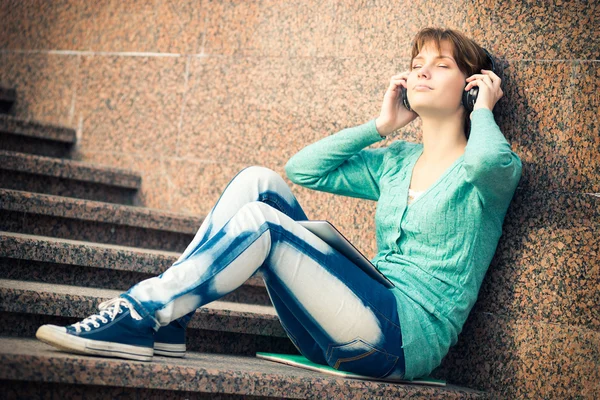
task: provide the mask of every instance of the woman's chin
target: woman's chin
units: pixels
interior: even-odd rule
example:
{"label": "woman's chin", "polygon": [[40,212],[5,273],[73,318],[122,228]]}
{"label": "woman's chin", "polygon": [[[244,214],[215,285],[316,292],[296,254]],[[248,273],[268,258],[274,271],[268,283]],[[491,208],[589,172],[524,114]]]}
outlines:
{"label": "woman's chin", "polygon": [[456,112],[456,109],[450,107],[442,106],[438,106],[430,104],[421,104],[417,103],[413,105],[411,101],[411,109],[421,117],[426,116],[431,116],[450,115]]}
{"label": "woman's chin", "polygon": [[414,104],[414,106],[411,102],[411,109],[420,116],[426,115],[439,112],[439,109],[426,104]]}

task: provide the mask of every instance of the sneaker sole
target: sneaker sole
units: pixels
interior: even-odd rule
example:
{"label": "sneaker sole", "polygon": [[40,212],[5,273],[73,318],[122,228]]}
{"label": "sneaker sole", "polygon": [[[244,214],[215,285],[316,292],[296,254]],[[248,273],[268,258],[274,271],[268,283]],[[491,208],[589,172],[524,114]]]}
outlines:
{"label": "sneaker sole", "polygon": [[151,361],[153,354],[153,348],[149,348],[112,342],[106,342],[81,338],[67,333],[63,331],[58,327],[45,325],[37,329],[36,337],[43,342],[63,350],[80,354],[106,356],[130,359],[140,361]]}
{"label": "sneaker sole", "polygon": [[176,357],[181,358],[185,356],[186,348],[186,344],[174,344],[155,342],[154,347],[154,355],[160,355],[170,357]]}

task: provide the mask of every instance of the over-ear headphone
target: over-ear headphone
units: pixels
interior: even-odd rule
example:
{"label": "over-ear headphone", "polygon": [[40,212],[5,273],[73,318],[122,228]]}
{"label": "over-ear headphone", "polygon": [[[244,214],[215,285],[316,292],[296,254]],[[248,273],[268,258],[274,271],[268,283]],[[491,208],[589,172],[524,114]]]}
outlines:
{"label": "over-ear headphone", "polygon": [[[463,90],[462,101],[462,105],[464,106],[468,113],[472,112],[474,105],[476,101],[479,89],[476,85],[468,91]],[[411,110],[407,95],[407,89],[401,86],[401,95],[402,101],[405,107],[409,110]],[[495,73],[497,73],[495,64],[494,59],[490,53],[484,48],[483,49],[487,56],[488,60],[488,64],[491,65],[491,70]],[[466,87],[468,83],[465,83],[465,87]]]}

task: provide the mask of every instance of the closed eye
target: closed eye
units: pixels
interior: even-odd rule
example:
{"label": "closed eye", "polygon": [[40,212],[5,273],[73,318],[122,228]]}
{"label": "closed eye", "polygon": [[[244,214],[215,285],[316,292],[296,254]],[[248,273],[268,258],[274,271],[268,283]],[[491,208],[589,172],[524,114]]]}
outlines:
{"label": "closed eye", "polygon": [[[439,65],[439,67],[444,68],[450,68],[444,65]],[[417,65],[412,67],[414,69],[418,67],[420,67],[420,65]]]}

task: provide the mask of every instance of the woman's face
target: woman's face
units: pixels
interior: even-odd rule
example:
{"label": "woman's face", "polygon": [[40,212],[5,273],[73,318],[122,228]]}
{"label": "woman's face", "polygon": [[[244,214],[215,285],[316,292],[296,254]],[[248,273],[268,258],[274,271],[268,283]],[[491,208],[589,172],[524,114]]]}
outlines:
{"label": "woman's face", "polygon": [[466,84],[466,76],[459,68],[452,54],[452,46],[446,41],[441,41],[441,53],[440,55],[434,43],[427,43],[412,61],[410,73],[407,82],[408,90],[407,95],[411,108],[420,115],[427,114],[427,111],[435,111],[438,115],[442,110],[453,114],[461,105],[462,93]]}

